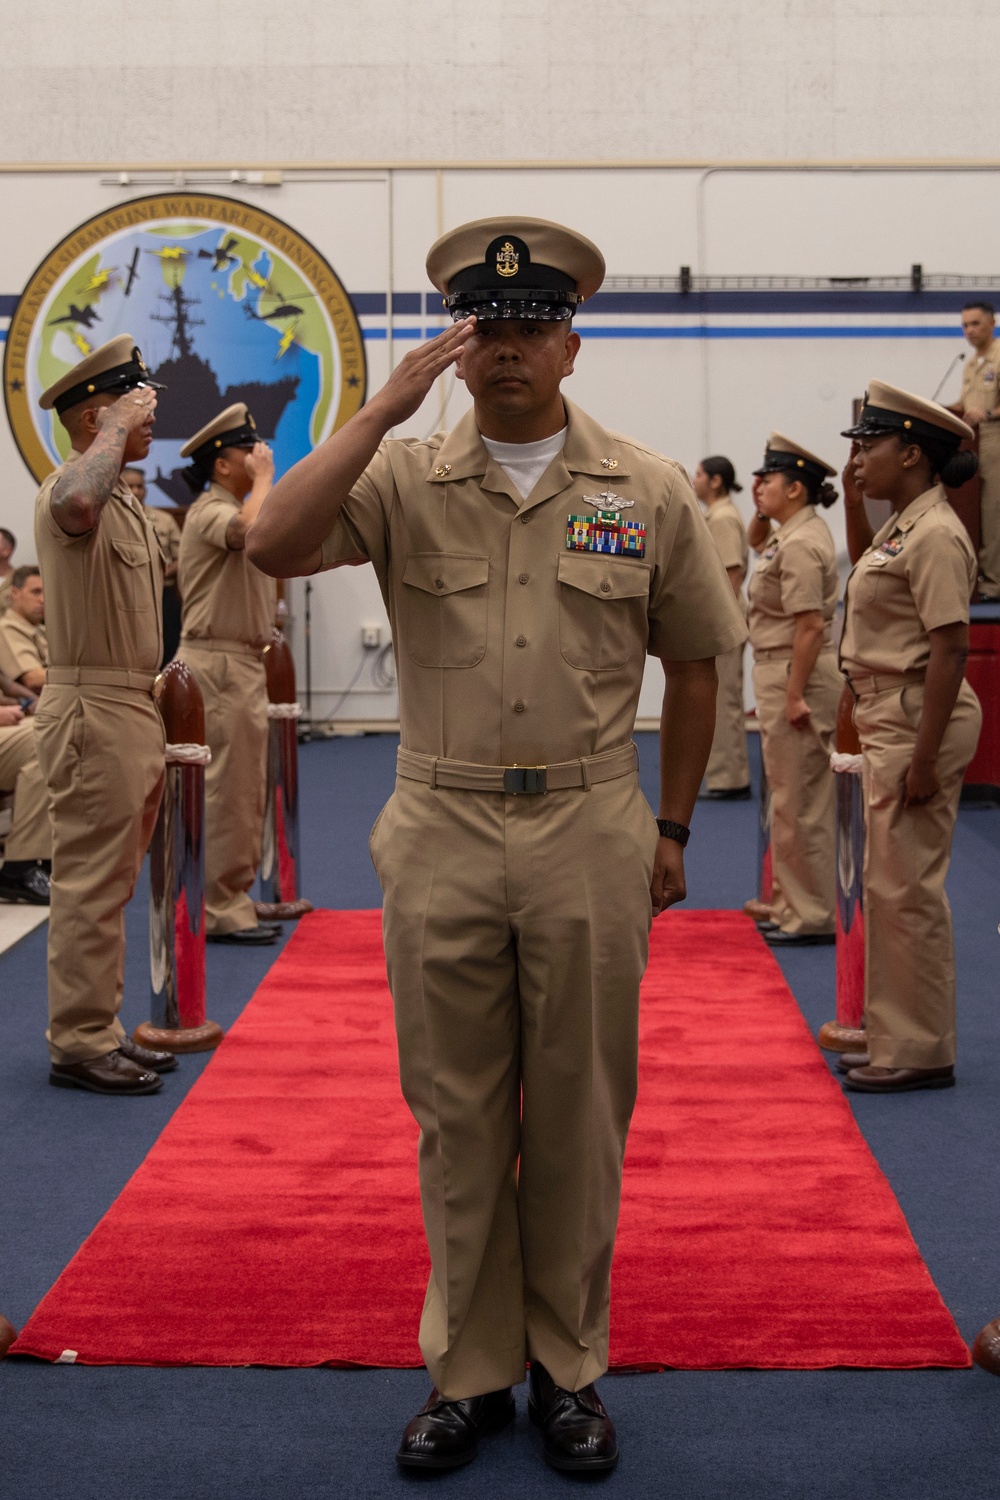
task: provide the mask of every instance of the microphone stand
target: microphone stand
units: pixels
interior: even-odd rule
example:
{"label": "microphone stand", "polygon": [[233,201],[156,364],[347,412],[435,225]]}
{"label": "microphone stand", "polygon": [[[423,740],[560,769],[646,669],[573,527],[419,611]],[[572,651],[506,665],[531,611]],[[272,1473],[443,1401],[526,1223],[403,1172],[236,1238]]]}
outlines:
{"label": "microphone stand", "polygon": [[948,381],[956,365],[963,361],[966,357],[966,352],[961,352],[952,360],[947,369],[944,376],[935,391],[931,399],[936,402],[939,395]]}
{"label": "microphone stand", "polygon": [[311,579],[307,578],[305,584],[305,721],[304,730],[300,730],[299,739],[303,742],[309,742],[312,737],[312,677],[311,654],[311,596],[313,588]]}

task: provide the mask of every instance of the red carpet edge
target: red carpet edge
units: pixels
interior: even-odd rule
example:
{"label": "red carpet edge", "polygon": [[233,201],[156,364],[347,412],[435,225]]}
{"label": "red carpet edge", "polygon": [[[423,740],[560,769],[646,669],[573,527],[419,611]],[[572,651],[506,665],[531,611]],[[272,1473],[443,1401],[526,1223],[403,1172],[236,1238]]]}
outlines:
{"label": "red carpet edge", "polygon": [[[399,1095],[391,1006],[385,983],[378,912],[319,912],[307,916],[138,1170],[32,1315],[11,1353],[90,1364],[412,1367],[421,1364],[416,1335],[427,1270],[416,1185],[416,1128]],[[821,1056],[775,961],[749,921],[737,912],[675,911],[655,922],[643,995],[639,1100],[630,1137],[612,1299],[612,1368],[633,1369],[967,1367],[970,1355],[917,1250],[904,1217]]]}

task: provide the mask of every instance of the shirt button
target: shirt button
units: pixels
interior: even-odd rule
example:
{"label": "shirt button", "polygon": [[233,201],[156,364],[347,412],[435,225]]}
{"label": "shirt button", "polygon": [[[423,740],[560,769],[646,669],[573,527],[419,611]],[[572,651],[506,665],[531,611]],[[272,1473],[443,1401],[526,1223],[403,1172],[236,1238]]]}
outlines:
{"label": "shirt button", "polygon": [[600,585],[600,589],[602,593],[607,593],[611,592],[611,584],[607,581],[602,581]]}
{"label": "shirt button", "polygon": [[513,709],[515,713],[522,713],[525,709],[525,705],[522,700],[516,700],[513,705]]}
{"label": "shirt button", "polygon": [[442,578],[437,578],[434,582],[435,588],[441,590],[444,586],[444,582]]}
{"label": "shirt button", "polygon": [[529,514],[521,514],[520,519],[522,524],[527,524],[530,518]]}
{"label": "shirt button", "polygon": [[529,576],[527,573],[522,572],[522,573],[518,575],[518,582],[522,585],[524,585],[528,582]]}
{"label": "shirt button", "polygon": [[521,647],[525,647],[527,643],[526,637],[522,634],[517,637],[515,642],[516,646]]}

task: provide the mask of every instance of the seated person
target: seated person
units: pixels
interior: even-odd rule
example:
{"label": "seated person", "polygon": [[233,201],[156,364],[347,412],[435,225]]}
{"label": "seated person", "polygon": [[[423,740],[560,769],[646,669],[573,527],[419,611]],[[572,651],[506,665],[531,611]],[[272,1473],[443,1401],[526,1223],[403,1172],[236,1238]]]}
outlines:
{"label": "seated person", "polygon": [[45,683],[48,664],[48,649],[44,621],[44,597],[42,581],[37,565],[26,565],[13,570],[8,609],[0,620],[0,671],[33,694],[39,694]]}
{"label": "seated person", "polygon": [[12,557],[17,545],[16,537],[10,530],[4,527],[0,527],[0,616],[2,616],[9,604],[9,593],[11,580],[14,570],[12,562]]}
{"label": "seated person", "polygon": [[30,699],[29,715],[37,702],[30,693],[0,673],[0,793],[14,793],[13,823],[5,842],[0,870],[0,901],[48,905],[52,842],[48,791],[36,756],[34,723],[18,701],[11,701],[14,694]]}

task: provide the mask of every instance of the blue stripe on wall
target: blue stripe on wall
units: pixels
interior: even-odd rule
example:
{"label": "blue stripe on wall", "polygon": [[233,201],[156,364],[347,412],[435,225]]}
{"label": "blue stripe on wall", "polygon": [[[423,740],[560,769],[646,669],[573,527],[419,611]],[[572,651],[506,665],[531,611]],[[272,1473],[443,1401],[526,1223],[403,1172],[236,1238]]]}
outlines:
{"label": "blue stripe on wall", "polygon": [[[777,325],[748,327],[736,325],[657,327],[577,325],[583,339],[765,339],[824,339],[961,338],[960,330],[951,325],[902,326],[888,325]],[[440,330],[435,328],[395,327],[393,331],[393,341],[417,341],[434,337]],[[386,328],[367,328],[363,330],[365,341],[386,341]]]}

